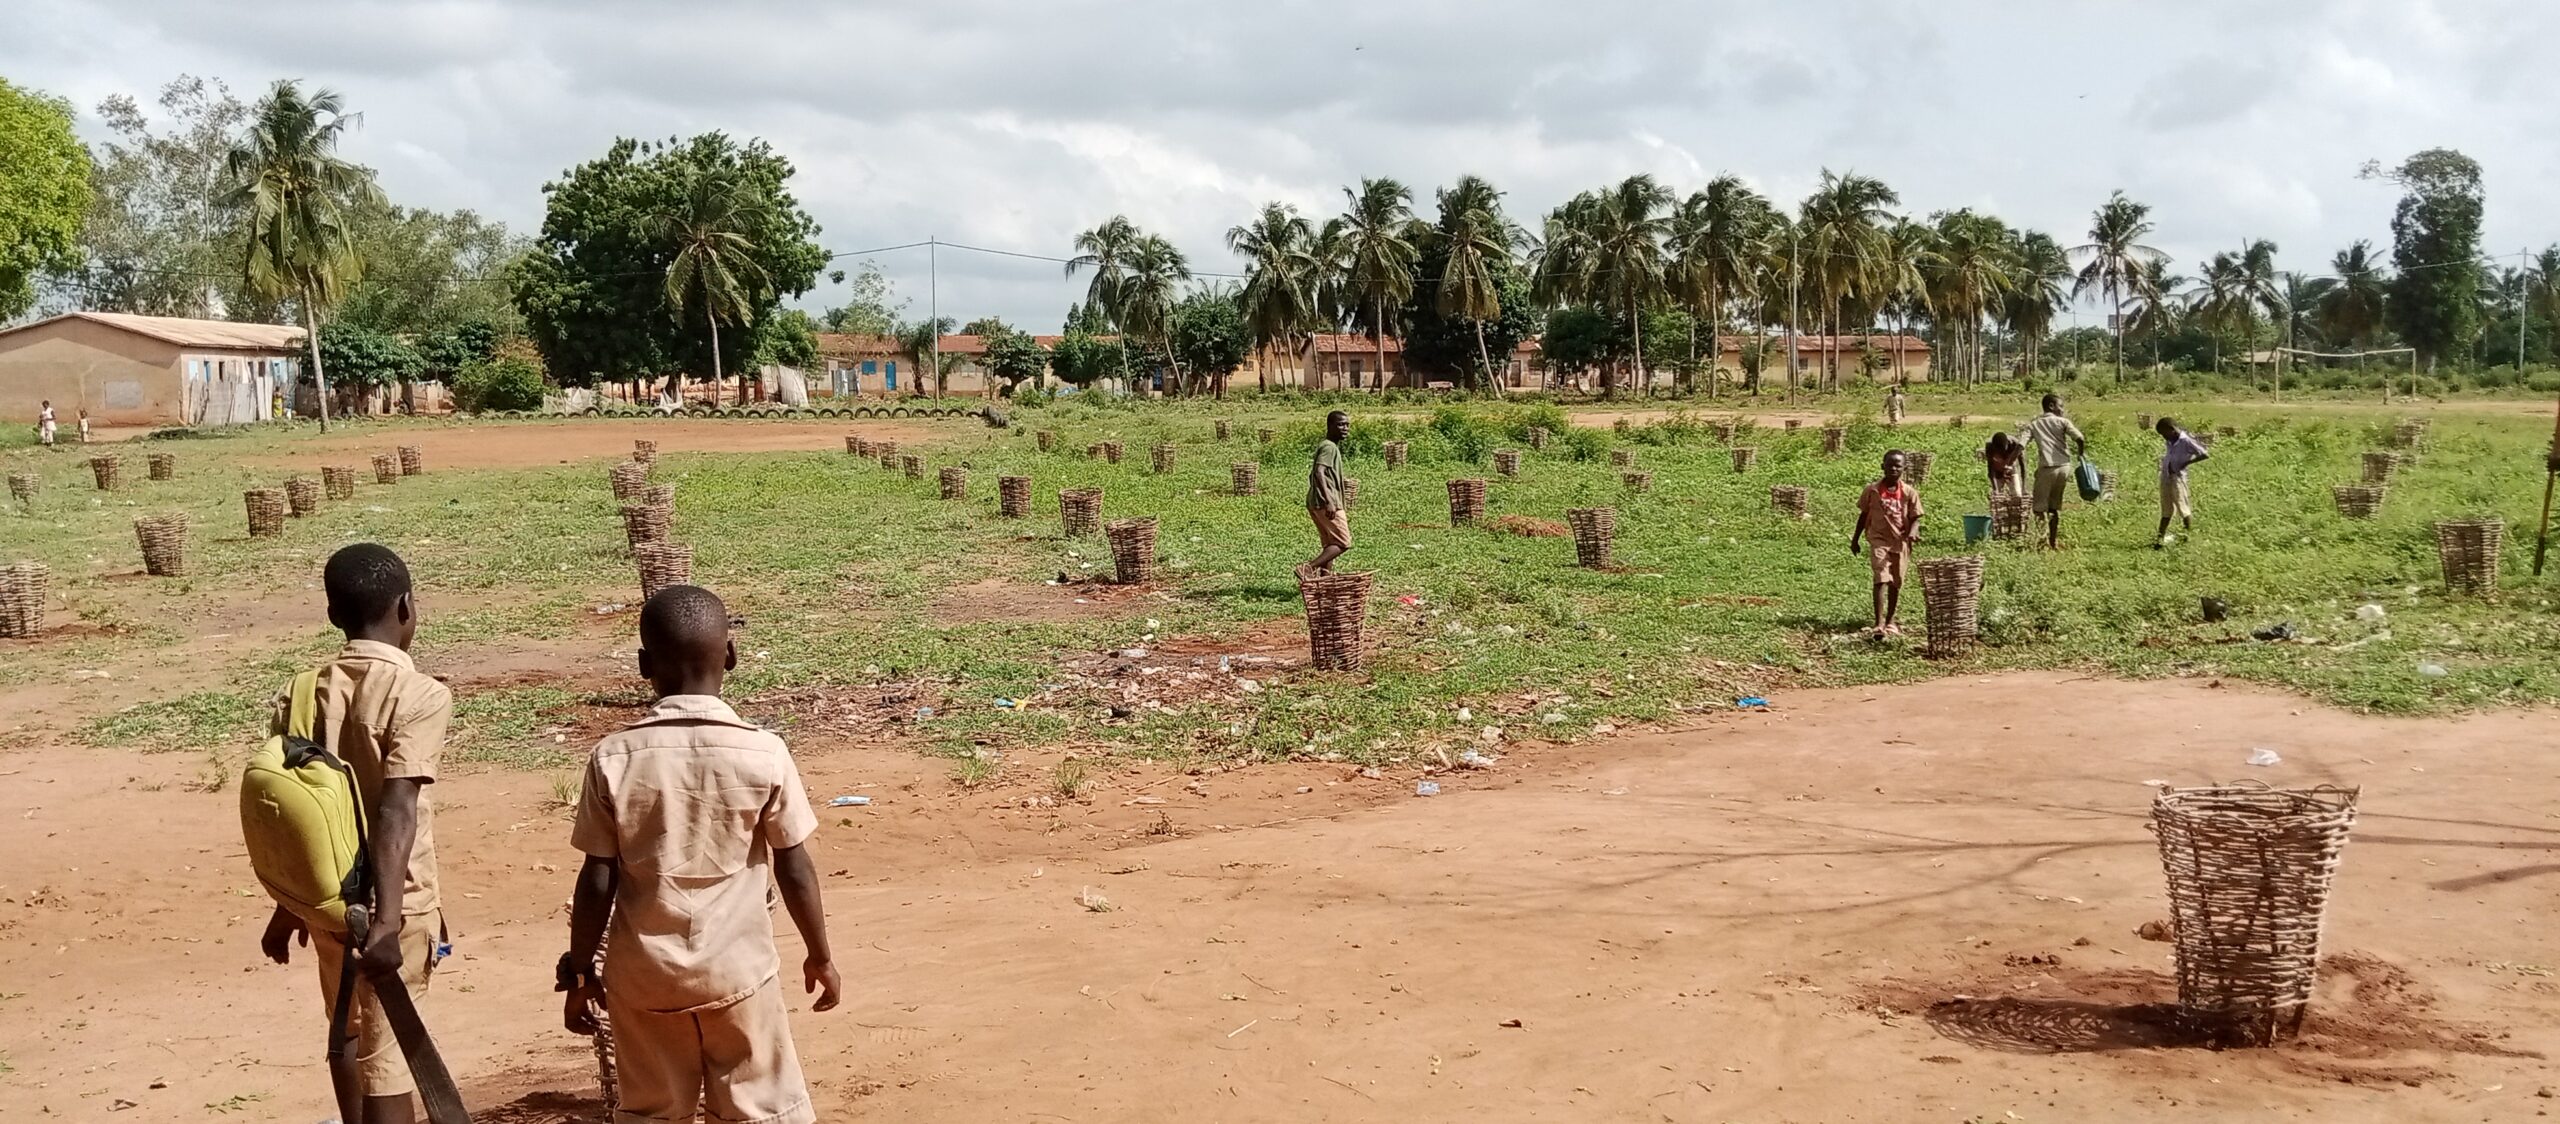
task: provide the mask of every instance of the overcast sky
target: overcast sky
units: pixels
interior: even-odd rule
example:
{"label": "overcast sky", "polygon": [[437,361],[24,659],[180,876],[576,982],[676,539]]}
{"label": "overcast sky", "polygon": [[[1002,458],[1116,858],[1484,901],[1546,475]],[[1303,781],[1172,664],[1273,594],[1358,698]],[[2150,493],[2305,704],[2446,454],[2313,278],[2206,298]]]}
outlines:
{"label": "overcast sky", "polygon": [[[718,131],[766,137],[799,167],[794,190],[840,252],[935,237],[1032,253],[1065,254],[1073,234],[1116,212],[1174,239],[1200,271],[1236,271],[1221,235],[1269,199],[1330,215],[1359,176],[1391,175],[1414,187],[1427,215],[1430,189],[1466,172],[1488,176],[1527,223],[1580,188],[1649,170],[1683,194],[1728,171],[1792,206],[1826,167],[1881,177],[1914,213],[1971,205],[2077,244],[2091,209],[2117,187],[2155,207],[2156,241],[2188,275],[2202,256],[2258,236],[2278,242],[2284,267],[2313,272],[2356,237],[2387,245],[2392,188],[2355,178],[2361,162],[2448,144],[2485,164],[2493,252],[2560,238],[2560,102],[2549,81],[2560,6],[2550,0],[2297,0],[1681,2],[1446,0],[1370,3],[1186,0],[942,0],[926,3],[615,0],[0,0],[0,76],[71,98],[94,137],[101,96],[150,93],[180,72],[224,79],[245,98],[280,76],[336,87],[365,118],[349,147],[403,204],[476,209],[529,232],[540,223],[542,183],[616,138]],[[941,251],[938,308],[963,319],[987,312],[1048,332],[1082,288],[1050,264]],[[925,310],[927,263],[922,250],[875,255],[919,315]],[[814,311],[839,295],[825,286],[800,302]]]}

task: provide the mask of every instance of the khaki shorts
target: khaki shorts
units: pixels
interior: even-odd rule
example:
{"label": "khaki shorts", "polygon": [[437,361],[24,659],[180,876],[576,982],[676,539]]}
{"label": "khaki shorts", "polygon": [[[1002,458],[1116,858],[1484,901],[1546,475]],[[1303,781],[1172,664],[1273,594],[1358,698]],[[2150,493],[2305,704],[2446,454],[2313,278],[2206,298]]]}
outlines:
{"label": "khaki shorts", "polygon": [[[399,1047],[390,1024],[371,987],[359,976],[357,1001],[350,1013],[350,1028],[356,1039],[357,1058],[364,1095],[371,1097],[403,1096],[416,1090],[406,1057]],[[424,1001],[435,966],[434,948],[445,935],[440,911],[406,917],[401,936],[402,964],[399,975],[415,1003]],[[313,930],[310,947],[317,960],[326,1015],[333,1015],[346,949],[338,934]]]}
{"label": "khaki shorts", "polygon": [[2064,497],[2073,485],[2071,466],[2040,468],[2036,472],[2033,496],[2033,511],[2038,514],[2054,514],[2060,511]]}
{"label": "khaki shorts", "polygon": [[1310,508],[1308,513],[1316,527],[1322,547],[1348,549],[1352,543],[1347,511]]}
{"label": "khaki shorts", "polygon": [[617,1066],[619,1101],[614,1124],[674,1124],[693,1121],[698,1104],[712,1121],[758,1124],[812,1124],[817,1119],[797,1056],[779,979],[770,979],[746,997],[724,1006],[671,1013],[645,1010],[640,998],[615,989],[607,965],[606,1000]]}
{"label": "khaki shorts", "polygon": [[1899,586],[1903,581],[1908,553],[1907,545],[1890,546],[1870,542],[1869,555],[1875,584],[1882,585]]}
{"label": "khaki shorts", "polygon": [[2191,517],[2191,495],[2187,475],[2180,473],[2170,476],[2164,476],[2161,481],[2161,514],[2163,519],[2183,519]]}

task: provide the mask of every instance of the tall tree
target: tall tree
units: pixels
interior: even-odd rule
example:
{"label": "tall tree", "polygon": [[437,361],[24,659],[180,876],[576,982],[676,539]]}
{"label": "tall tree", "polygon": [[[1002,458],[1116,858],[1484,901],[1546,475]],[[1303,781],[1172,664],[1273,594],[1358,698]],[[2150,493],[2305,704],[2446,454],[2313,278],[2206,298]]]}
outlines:
{"label": "tall tree", "polygon": [[2397,332],[2432,373],[2439,360],[2468,346],[2479,327],[2479,270],[2467,267],[2480,257],[2479,230],[2484,203],[2480,164],[2456,150],[2440,148],[2418,152],[2392,169],[2370,161],[2361,172],[2365,177],[2386,180],[2404,189],[2392,220],[2394,277],[2386,309]]}
{"label": "tall tree", "polygon": [[859,264],[847,281],[848,293],[846,303],[827,309],[820,320],[826,332],[876,336],[890,334],[909,302],[897,297],[894,287],[877,263],[866,260]]}
{"label": "tall tree", "polygon": [[1228,249],[1246,261],[1246,278],[1238,299],[1252,345],[1266,356],[1259,382],[1267,390],[1269,357],[1285,351],[1294,355],[1300,335],[1311,331],[1315,322],[1320,263],[1315,254],[1313,226],[1289,204],[1276,202],[1266,204],[1252,222],[1231,228],[1225,236]]}
{"label": "tall tree", "polygon": [[[713,404],[718,405],[722,376],[719,329],[722,321],[743,325],[752,324],[758,301],[769,295],[769,280],[757,260],[751,232],[763,223],[762,200],[724,169],[696,169],[672,205],[652,213],[647,229],[653,239],[674,246],[674,254],[665,271],[665,296],[671,314],[682,320],[689,309],[698,308],[708,331],[712,362]],[[742,404],[748,400],[748,372],[741,369],[737,400]]]}
{"label": "tall tree", "polygon": [[2022,346],[2021,380],[2030,378],[2038,367],[2042,343],[2051,336],[2055,317],[2070,301],[2065,285],[2074,278],[2066,253],[2055,238],[2042,232],[2029,231],[2022,234],[2013,268],[2013,280],[2004,303],[2002,318]]}
{"label": "tall tree", "polygon": [[903,355],[909,359],[911,369],[917,373],[918,387],[928,375],[936,382],[936,397],[940,396],[939,386],[943,373],[938,363],[940,337],[953,332],[956,322],[952,317],[939,317],[897,325],[892,333]]}
{"label": "tall tree", "polygon": [[244,280],[252,292],[272,300],[292,299],[301,310],[318,397],[321,430],[326,433],[330,419],[329,387],[320,356],[319,331],[324,310],[333,307],[363,272],[363,262],[348,233],[347,213],[352,207],[380,203],[381,195],[369,170],[339,158],[335,149],[344,132],[358,121],[335,92],[323,89],[306,96],[295,81],[277,82],[225,159],[229,188],[222,201],[238,213],[246,229]]}
{"label": "tall tree", "polygon": [[1434,235],[1443,260],[1434,306],[1442,316],[1471,322],[1477,345],[1480,379],[1491,380],[1495,373],[1485,341],[1485,325],[1503,314],[1498,282],[1510,267],[1515,233],[1499,208],[1499,193],[1479,177],[1468,176],[1437,195],[1441,213]]}
{"label": "tall tree", "polygon": [[1229,376],[1246,360],[1251,348],[1251,336],[1244,317],[1237,288],[1226,285],[1203,285],[1186,294],[1172,310],[1167,338],[1167,350],[1179,369],[1188,372],[1195,392],[1203,385],[1223,398]]}
{"label": "tall tree", "polygon": [[527,240],[510,233],[504,225],[467,210],[441,212],[420,208],[366,205],[349,209],[349,235],[365,265],[364,276],[350,286],[336,318],[379,331],[415,337],[453,329],[465,323],[487,323],[509,337],[522,334],[522,321],[506,287],[506,275],[528,246]]}
{"label": "tall tree", "polygon": [[1952,335],[1960,371],[1968,383],[1980,380],[1985,355],[1984,320],[1999,310],[2016,281],[2015,252],[2010,230],[2000,220],[1965,209],[1934,216],[1936,251],[1931,264],[1930,303],[1943,337]]}
{"label": "tall tree", "polygon": [[2552,245],[2535,255],[2525,271],[2527,309],[2544,319],[2549,332],[2560,333],[2560,245]]}
{"label": "tall tree", "polygon": [[1125,277],[1119,293],[1122,304],[1121,325],[1124,332],[1149,345],[1173,367],[1177,385],[1188,391],[1188,377],[1171,345],[1170,336],[1182,286],[1193,278],[1185,256],[1165,239],[1147,234],[1132,247]]}
{"label": "tall tree", "polygon": [[1414,292],[1417,254],[1410,190],[1391,178],[1365,178],[1357,190],[1345,186],[1346,210],[1339,218],[1337,234],[1346,297],[1370,313],[1366,327],[1373,342],[1379,385],[1384,386],[1386,369],[1384,339],[1388,329],[1387,310],[1390,305],[1401,306]]}
{"label": "tall tree", "polygon": [[1683,202],[1672,223],[1671,240],[1673,291],[1706,326],[1706,368],[1710,397],[1716,393],[1716,373],[1721,354],[1721,325],[1731,303],[1750,291],[1758,273],[1757,261],[1764,254],[1770,204],[1734,175],[1719,175]]}
{"label": "tall tree", "polygon": [[1911,322],[1917,317],[1930,314],[1930,279],[1938,263],[1936,232],[1926,224],[1898,218],[1886,229],[1876,261],[1875,293],[1883,308],[1895,313],[1900,323],[1891,364],[1897,386],[1905,381],[1903,337],[1909,335]]}
{"label": "tall tree", "polygon": [[2154,263],[2165,263],[2166,255],[2142,241],[2153,231],[2148,204],[2133,202],[2119,189],[2094,213],[2088,241],[2070,252],[2084,261],[2071,293],[2076,300],[2094,288],[2104,294],[2106,310],[2114,333],[2116,378],[2122,380],[2125,310],[2129,299],[2140,298],[2156,303],[2164,294],[2147,287]]}
{"label": "tall tree", "polygon": [[2213,367],[2219,374],[2223,339],[2236,330],[2244,332],[2254,327],[2255,307],[2249,296],[2250,283],[2241,257],[2229,252],[2219,252],[2201,264],[2198,280],[2188,299],[2190,312],[2211,332],[2213,340]]}
{"label": "tall tree", "polygon": [[182,75],[162,87],[155,102],[161,126],[130,95],[111,95],[95,107],[108,135],[94,151],[93,196],[84,224],[80,262],[50,277],[81,308],[154,315],[269,319],[279,311],[271,303],[248,295],[242,269],[244,230],[221,201],[228,189],[226,161],[235,139],[249,118],[251,109],[220,83]]}
{"label": "tall tree", "polygon": [[79,238],[91,194],[89,154],[74,137],[72,109],[67,101],[13,85],[0,77],[0,323],[16,318],[35,304],[37,275],[75,268],[80,261]]}
{"label": "tall tree", "polygon": [[1835,388],[1838,384],[1839,342],[1843,305],[1867,293],[1877,272],[1884,225],[1893,218],[1887,208],[1899,203],[1898,195],[1879,180],[1854,173],[1836,174],[1824,168],[1817,190],[1800,205],[1798,229],[1808,277],[1818,293],[1826,333],[1824,366]]}

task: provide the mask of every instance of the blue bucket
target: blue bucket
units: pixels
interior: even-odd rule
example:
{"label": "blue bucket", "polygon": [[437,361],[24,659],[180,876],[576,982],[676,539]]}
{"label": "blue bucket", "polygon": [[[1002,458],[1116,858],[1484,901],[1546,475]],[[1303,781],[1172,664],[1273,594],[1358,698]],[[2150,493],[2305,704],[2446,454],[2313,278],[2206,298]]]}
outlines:
{"label": "blue bucket", "polygon": [[1985,514],[1968,514],[1963,517],[1964,537],[1967,544],[1978,543],[1988,538],[1992,527],[1992,517]]}

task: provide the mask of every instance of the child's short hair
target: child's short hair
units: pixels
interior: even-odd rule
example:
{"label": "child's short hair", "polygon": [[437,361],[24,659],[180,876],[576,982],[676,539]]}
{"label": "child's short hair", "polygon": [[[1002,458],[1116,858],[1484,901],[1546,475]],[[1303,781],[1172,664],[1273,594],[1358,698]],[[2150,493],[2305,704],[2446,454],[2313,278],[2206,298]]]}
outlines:
{"label": "child's short hair", "polygon": [[2165,435],[2177,433],[2180,428],[2171,417],[2163,415],[2155,423],[2155,430]]}
{"label": "child's short hair", "polygon": [[2041,406],[2043,410],[2049,412],[2058,410],[2062,404],[2057,394],[2047,393],[2042,398]]}
{"label": "child's short hair", "polygon": [[331,623],[343,630],[354,631],[382,618],[400,598],[412,592],[412,580],[401,557],[386,547],[368,542],[343,547],[332,555],[324,567],[323,581]]}
{"label": "child's short hair", "polygon": [[640,636],[643,649],[670,653],[702,647],[726,638],[730,622],[728,611],[720,598],[707,589],[692,585],[677,585],[662,589],[644,604],[640,620]]}

